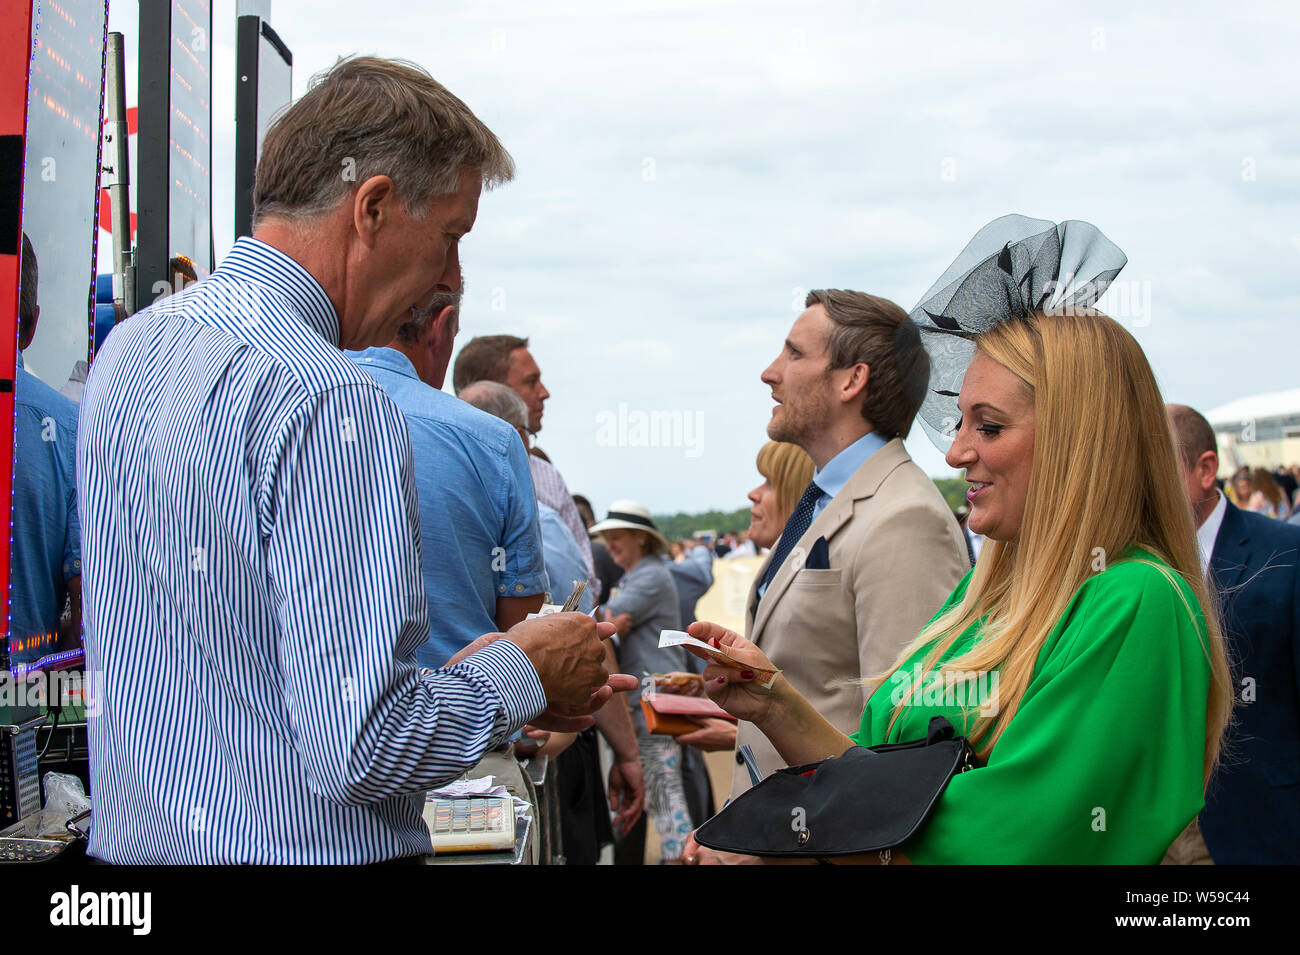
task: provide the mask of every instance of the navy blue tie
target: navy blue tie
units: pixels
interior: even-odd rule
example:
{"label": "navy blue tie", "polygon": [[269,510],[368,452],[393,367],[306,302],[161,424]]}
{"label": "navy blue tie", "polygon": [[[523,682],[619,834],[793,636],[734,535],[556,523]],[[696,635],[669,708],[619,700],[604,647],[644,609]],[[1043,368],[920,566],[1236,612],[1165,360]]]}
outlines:
{"label": "navy blue tie", "polygon": [[814,482],[810,482],[787,522],[765,574],[763,584],[764,589],[768,586],[795,545],[800,540],[811,524],[816,503],[824,493]]}

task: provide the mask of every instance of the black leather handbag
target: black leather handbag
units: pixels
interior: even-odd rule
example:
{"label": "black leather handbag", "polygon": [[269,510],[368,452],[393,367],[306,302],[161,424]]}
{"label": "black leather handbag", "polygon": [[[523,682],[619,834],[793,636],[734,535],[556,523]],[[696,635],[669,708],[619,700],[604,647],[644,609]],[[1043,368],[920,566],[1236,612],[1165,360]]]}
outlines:
{"label": "black leather handbag", "polygon": [[973,749],[965,737],[955,737],[954,728],[943,716],[931,718],[926,739],[867,748],[854,746],[837,758],[777,771],[732,802],[698,829],[694,837],[699,844],[720,851],[767,857],[824,858],[879,852],[888,862],[888,851],[901,845],[920,830],[953,775],[980,766]]}

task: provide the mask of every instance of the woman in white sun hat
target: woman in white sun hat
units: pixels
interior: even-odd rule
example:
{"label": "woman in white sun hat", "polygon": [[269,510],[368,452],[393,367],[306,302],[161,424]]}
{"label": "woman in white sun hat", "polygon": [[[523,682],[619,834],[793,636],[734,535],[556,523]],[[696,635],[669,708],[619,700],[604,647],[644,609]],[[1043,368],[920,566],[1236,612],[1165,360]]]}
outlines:
{"label": "woman in white sun hat", "polygon": [[[682,647],[658,648],[661,630],[680,628],[679,603],[670,572],[661,556],[670,548],[667,540],[658,530],[646,509],[633,500],[614,501],[606,518],[589,529],[592,535],[601,535],[612,559],[625,571],[606,603],[606,618],[618,627],[617,653],[620,670],[640,678],[687,669],[687,657]],[[677,864],[692,826],[682,781],[682,754],[672,736],[649,734],[642,711],[639,688],[627,695],[637,733],[646,787],[646,806],[659,834],[665,863]]]}

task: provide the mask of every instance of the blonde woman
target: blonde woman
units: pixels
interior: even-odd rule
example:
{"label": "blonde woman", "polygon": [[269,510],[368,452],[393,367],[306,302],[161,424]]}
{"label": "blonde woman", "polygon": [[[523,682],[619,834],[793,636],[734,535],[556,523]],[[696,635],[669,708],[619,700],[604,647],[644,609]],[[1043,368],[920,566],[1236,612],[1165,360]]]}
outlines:
{"label": "blonde woman", "polygon": [[796,504],[813,477],[814,464],[810,456],[794,443],[769,441],[759,451],[755,465],[765,482],[749,492],[748,497],[752,503],[749,536],[758,548],[771,548],[779,537]]}
{"label": "blonde woman", "polygon": [[[974,356],[964,371],[947,463],[966,470],[971,527],[988,538],[979,560],[867,700],[859,732],[850,739],[830,725],[779,677],[769,691],[752,683],[753,673],[711,666],[705,671],[710,693],[729,713],[757,724],[791,766],[838,755],[854,744],[866,746],[925,738],[929,718],[941,714],[973,742],[986,765],[953,777],[921,833],[893,853],[892,861],[935,863],[1155,863],[1200,809],[1230,711],[1231,693],[1225,649],[1200,570],[1195,536],[1159,391],[1141,347],[1121,325],[1099,313],[1071,308],[1069,314],[1030,313],[972,336]],[[740,649],[758,666],[765,662],[756,646],[714,624],[693,625],[695,637]],[[936,679],[972,678],[978,699],[920,690]],[[758,861],[699,849],[691,840],[687,862]]]}

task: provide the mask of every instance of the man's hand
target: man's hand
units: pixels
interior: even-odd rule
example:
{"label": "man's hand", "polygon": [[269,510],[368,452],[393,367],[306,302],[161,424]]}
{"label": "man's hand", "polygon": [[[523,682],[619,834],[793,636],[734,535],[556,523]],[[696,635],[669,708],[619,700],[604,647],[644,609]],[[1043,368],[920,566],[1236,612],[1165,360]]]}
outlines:
{"label": "man's hand", "polygon": [[551,703],[546,710],[530,722],[534,727],[555,732],[576,733],[593,725],[595,721],[591,714],[602,708],[616,692],[626,692],[636,689],[639,684],[634,676],[616,673],[609,676],[606,684],[593,692],[586,703],[578,705]]}
{"label": "man's hand", "polygon": [[611,623],[598,623],[582,613],[555,613],[522,622],[511,628],[503,637],[524,650],[537,673],[548,703],[547,709],[531,722],[536,728],[556,732],[578,732],[594,723],[590,715],[606,703],[614,693],[636,689],[638,683],[634,676],[609,673],[605,666],[606,652],[605,640],[615,631]]}
{"label": "man's hand", "polygon": [[451,666],[500,639],[508,639],[527,654],[539,678],[549,706],[530,723],[537,729],[565,733],[576,733],[594,724],[590,714],[601,708],[615,693],[637,689],[638,681],[631,675],[610,674],[605,665],[606,640],[614,631],[614,625],[607,623],[598,624],[584,613],[558,613],[523,621],[504,633],[485,634],[454,655],[444,666]]}
{"label": "man's hand", "polygon": [[641,765],[638,758],[625,761],[615,761],[610,768],[608,788],[610,809],[616,813],[611,825],[622,837],[628,834],[642,814],[644,805],[645,787]]}
{"label": "man's hand", "polygon": [[[593,721],[589,714],[597,710],[616,692],[624,692],[636,689],[638,681],[630,675],[611,674],[603,685],[590,694],[586,702],[576,706],[557,703],[551,703],[545,711],[532,721],[532,726],[539,730],[576,733],[592,725]],[[449,667],[462,661],[475,652],[503,638],[507,635],[499,632],[482,635],[448,660],[444,666]],[[601,637],[607,636],[602,630]]]}
{"label": "man's hand", "polygon": [[[613,625],[599,624],[583,613],[555,613],[522,622],[511,628],[504,637],[525,652],[536,671],[548,702],[580,707],[584,716],[596,707],[587,708],[599,689],[606,686],[609,674],[605,667],[605,647],[603,639],[614,632]],[[602,704],[607,697],[602,697],[596,705]]]}
{"label": "man's hand", "polygon": [[702,724],[700,729],[676,736],[676,741],[682,745],[691,745],[705,751],[728,751],[735,748],[737,731],[736,723],[720,718],[704,718],[697,721]]}

